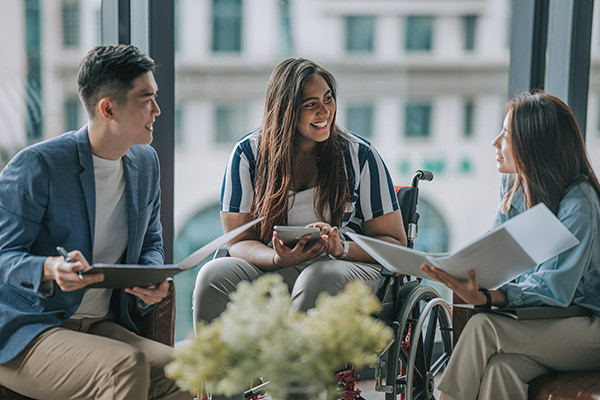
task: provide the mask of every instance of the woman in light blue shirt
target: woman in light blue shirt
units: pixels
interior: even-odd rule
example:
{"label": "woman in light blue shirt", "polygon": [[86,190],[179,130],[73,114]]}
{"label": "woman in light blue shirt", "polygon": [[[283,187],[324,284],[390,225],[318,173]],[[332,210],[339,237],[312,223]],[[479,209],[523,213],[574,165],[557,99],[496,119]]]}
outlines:
{"label": "woman in light blue shirt", "polygon": [[479,289],[475,272],[471,270],[468,282],[457,281],[439,269],[425,265],[420,267],[432,277],[444,283],[466,302],[484,308],[492,306],[566,306],[577,304],[593,311],[592,315],[558,319],[516,320],[488,313],[480,313],[474,316],[465,327],[438,388],[447,399],[527,399],[528,382],[539,376],[552,371],[574,371],[600,368],[600,252],[598,234],[600,230],[600,185],[591,167],[579,129],[572,113],[566,104],[556,97],[542,92],[523,93],[509,102],[501,133],[494,140],[498,171],[506,174],[503,179],[501,204],[494,222],[496,226],[540,202],[545,203],[581,243],[537,266],[496,290]]}

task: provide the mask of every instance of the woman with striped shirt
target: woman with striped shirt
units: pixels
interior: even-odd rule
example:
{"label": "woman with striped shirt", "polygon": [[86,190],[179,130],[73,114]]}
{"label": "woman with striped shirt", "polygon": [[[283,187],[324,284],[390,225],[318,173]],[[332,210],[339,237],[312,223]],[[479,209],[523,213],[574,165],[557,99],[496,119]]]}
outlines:
{"label": "woman with striped shirt", "polygon": [[[221,218],[224,230],[229,231],[257,217],[264,217],[257,229],[246,232],[227,244],[231,257],[213,260],[202,267],[198,275],[194,295],[194,320],[210,322],[225,309],[229,295],[241,281],[251,281],[268,272],[280,273],[291,290],[294,304],[300,311],[312,308],[320,292],[338,293],[351,281],[361,279],[375,289],[380,281],[379,269],[374,260],[355,244],[346,240],[344,232],[351,231],[405,246],[406,239],[401,216],[390,175],[380,155],[368,141],[336,125],[336,83],[331,73],[306,59],[287,59],[279,64],[272,73],[268,86],[262,128],[245,136],[235,145],[226,170],[221,195]],[[321,236],[317,243],[307,245],[308,235],[301,238],[293,248],[285,246],[274,231],[274,225],[305,226],[319,227]]]}

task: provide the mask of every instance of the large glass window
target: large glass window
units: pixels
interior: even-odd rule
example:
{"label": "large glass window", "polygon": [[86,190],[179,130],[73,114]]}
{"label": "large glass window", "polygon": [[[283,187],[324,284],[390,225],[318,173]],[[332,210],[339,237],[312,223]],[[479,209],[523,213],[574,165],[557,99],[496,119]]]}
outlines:
{"label": "large glass window", "polygon": [[80,108],[82,107],[80,101],[78,97],[71,97],[66,100],[64,105],[65,113],[64,111],[65,121],[65,131],[77,130],[80,126]]}
{"label": "large glass window", "polygon": [[293,38],[292,31],[291,8],[291,0],[281,0],[279,4],[280,4],[280,21],[281,29],[280,33],[281,39],[281,54],[284,56],[290,56],[293,52]]}
{"label": "large glass window", "polygon": [[[192,253],[200,247],[208,243],[217,236],[223,233],[219,216],[220,207],[219,204],[212,204],[199,211],[188,220],[180,232],[174,246],[174,259],[180,261]],[[197,266],[189,270],[183,272],[175,276],[175,281],[177,293],[176,300],[176,342],[186,339],[193,326],[191,310],[191,296],[194,289],[195,279],[196,275],[203,264],[209,260],[207,259]]]}
{"label": "large glass window", "polygon": [[213,51],[218,52],[240,52],[242,45],[242,0],[213,0],[212,3],[213,20],[212,24],[213,28],[212,47]]}
{"label": "large glass window", "polygon": [[77,96],[76,72],[81,59],[89,49],[78,46],[85,37],[90,38],[89,48],[96,44],[101,0],[22,0],[22,1],[0,1],[0,35],[8,40],[0,42],[0,50],[5,57],[0,57],[0,90],[3,94],[0,104],[0,168],[1,170],[15,153],[28,144],[59,135],[68,130],[79,128],[86,118]]}
{"label": "large glass window", "polygon": [[228,104],[221,104],[217,105],[215,110],[216,134],[215,141],[222,143],[233,143],[243,136],[245,132],[249,131],[247,115],[247,105],[244,103],[232,103]]}
{"label": "large glass window", "polygon": [[375,19],[371,16],[348,16],[346,19],[346,50],[349,52],[372,52],[374,47],[375,31]]}
{"label": "large glass window", "polygon": [[474,133],[474,127],[473,129],[475,107],[474,103],[471,99],[464,102],[464,137],[472,137]]}
{"label": "large glass window", "polygon": [[[180,39],[181,32],[180,25],[176,23],[174,26],[174,48],[175,52],[179,51],[181,45],[180,43],[181,37]],[[180,16],[180,11],[181,5],[180,7],[181,0],[174,0],[174,17],[175,21],[179,21],[181,17]]]}
{"label": "large glass window", "polygon": [[[372,0],[352,0],[352,9],[343,1],[268,0],[177,0],[178,50],[176,56],[176,118],[178,140],[175,157],[175,221],[176,241],[184,240],[187,244],[176,252],[175,263],[221,232],[217,206],[225,167],[235,140],[260,126],[268,78],[276,64],[287,56],[310,58],[332,72],[337,79],[339,103],[347,114],[339,122],[367,137],[370,126],[378,131],[369,137],[383,157],[396,184],[408,184],[413,170],[427,167],[439,172],[433,182],[421,186],[422,199],[430,199],[446,225],[448,250],[456,249],[487,230],[496,207],[498,179],[491,142],[501,124],[508,85],[508,62],[507,41],[512,2],[493,0],[436,2],[434,11],[427,0],[387,1],[385,14],[374,19],[372,46],[377,54],[354,52],[350,60],[346,55],[346,22],[349,15],[373,20]],[[60,134],[85,120],[84,113],[75,118],[76,74],[78,62],[98,38],[101,0],[78,0],[79,46],[66,48],[63,42],[63,4],[72,4],[67,0],[0,0],[0,34],[9,40],[1,41],[0,76],[0,169],[23,145]],[[185,338],[191,325],[190,275],[185,283],[178,284],[177,338]],[[464,99],[472,99],[477,129],[472,128],[472,140],[466,141],[469,112]],[[422,223],[416,245],[435,242],[426,238],[441,229]],[[592,162],[598,165],[598,135],[587,135]],[[428,107],[407,110],[403,99],[427,99]],[[593,43],[592,74],[597,75],[599,43]],[[199,213],[209,213],[215,222],[190,223]],[[362,105],[367,95],[373,111],[348,109]],[[243,53],[245,58],[215,57],[215,53]],[[464,58],[468,41],[476,51]],[[435,52],[435,57],[419,58],[420,52]],[[600,109],[600,100],[593,100],[591,110]],[[427,208],[420,208],[422,218],[432,214]],[[600,93],[598,86],[592,76],[593,93]],[[243,117],[235,110],[244,103]],[[475,14],[478,20],[460,19]],[[467,192],[468,198],[456,201]],[[414,140],[426,136],[428,140]]]}
{"label": "large glass window", "polygon": [[372,106],[368,105],[355,105],[351,106],[348,106],[346,110],[346,126],[349,130],[367,138],[371,137],[373,134],[373,123],[374,111]]}
{"label": "large glass window", "polygon": [[[497,205],[498,182],[493,149],[490,144],[502,122],[508,84],[508,54],[506,46],[511,8],[510,1],[486,0],[467,2],[431,2],[423,0],[386,2],[386,13],[374,16],[372,0],[335,1],[319,0],[310,1],[300,0],[209,1],[179,0],[177,26],[182,37],[200,38],[195,48],[192,40],[176,53],[176,101],[185,112],[178,129],[186,135],[175,150],[175,240],[197,237],[189,233],[192,228],[215,238],[222,231],[209,224],[187,224],[199,213],[218,203],[224,171],[235,141],[261,125],[267,84],[273,68],[286,57],[301,57],[315,61],[333,74],[338,82],[339,124],[367,138],[379,151],[389,169],[395,184],[408,184],[415,169],[429,169],[436,173],[435,180],[421,186],[422,199],[431,199],[432,211],[422,202],[420,233],[415,243],[433,252],[435,243],[452,251],[488,230]],[[243,45],[238,41],[243,58],[214,57],[217,15],[230,17],[231,32],[243,32]],[[175,263],[203,244],[203,240],[185,239],[187,246]],[[183,290],[186,281],[178,290],[177,297],[191,305],[191,293]],[[443,224],[424,223],[436,213]],[[466,40],[475,48],[465,59]],[[192,318],[190,313],[178,316],[178,325],[182,318]],[[469,193],[468,199],[457,201],[463,193]],[[475,22],[463,16],[478,16]]]}
{"label": "large glass window", "polygon": [[477,16],[473,15],[465,16],[463,18],[464,43],[463,45],[465,50],[469,51],[473,51],[475,49],[476,31],[477,20]]}
{"label": "large glass window", "polygon": [[26,42],[26,54],[28,67],[27,71],[26,90],[27,124],[27,139],[30,141],[35,141],[42,138],[42,83],[41,76],[42,74],[41,31],[42,22],[40,8],[40,0],[26,0],[25,4],[26,10],[25,18]]}
{"label": "large glass window", "polygon": [[176,147],[180,146],[185,145],[185,137],[182,126],[183,126],[184,110],[184,104],[180,104],[175,107],[174,125],[175,143]]}
{"label": "large glass window", "polygon": [[597,175],[600,174],[600,113],[597,112],[600,110],[600,19],[600,7],[594,7],[593,12],[593,18],[591,48],[590,83],[588,101],[586,143],[591,162]]}
{"label": "large glass window", "polygon": [[62,22],[63,44],[65,48],[74,47],[78,47],[80,42],[80,27],[79,23],[80,19],[79,15],[80,9],[79,0],[63,0],[62,9]]}
{"label": "large glass window", "polygon": [[408,51],[427,51],[432,49],[433,35],[433,24],[434,20],[433,17],[425,16],[409,16],[406,18],[405,41],[405,49]]}
{"label": "large glass window", "polygon": [[430,135],[431,117],[431,112],[432,108],[430,103],[416,103],[412,104],[408,104],[405,109],[405,137],[427,137]]}

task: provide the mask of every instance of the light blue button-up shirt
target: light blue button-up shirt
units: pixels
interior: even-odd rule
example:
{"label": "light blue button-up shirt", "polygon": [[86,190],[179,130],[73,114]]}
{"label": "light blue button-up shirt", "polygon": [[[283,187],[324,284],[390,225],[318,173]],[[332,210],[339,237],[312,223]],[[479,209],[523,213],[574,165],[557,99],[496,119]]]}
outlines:
{"label": "light blue button-up shirt", "polygon": [[[593,187],[586,180],[569,186],[559,206],[557,217],[572,234],[576,236],[580,243],[517,277],[515,281],[503,285],[500,289],[508,295],[509,307],[546,305],[555,306],[565,306],[576,304],[591,309],[600,316],[600,240],[598,236],[600,229],[600,201]],[[513,200],[513,208],[509,214],[505,214],[498,210],[494,222],[494,227],[524,211],[522,197],[518,194]],[[510,187],[509,176],[503,177],[502,196]]]}

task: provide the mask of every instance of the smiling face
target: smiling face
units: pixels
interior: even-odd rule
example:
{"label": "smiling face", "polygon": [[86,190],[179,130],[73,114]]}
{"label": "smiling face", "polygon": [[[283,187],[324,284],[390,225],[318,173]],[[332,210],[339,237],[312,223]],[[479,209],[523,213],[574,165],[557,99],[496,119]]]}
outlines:
{"label": "smiling face", "polygon": [[119,106],[118,130],[122,133],[123,140],[130,145],[151,143],[153,138],[153,127],[156,117],[160,115],[160,109],[156,100],[158,91],[158,87],[152,72],[147,72],[134,80],[134,86],[127,94],[127,101],[123,105]]}
{"label": "smiling face", "polygon": [[498,136],[494,140],[492,144],[496,149],[496,159],[498,171],[502,173],[516,173],[517,171],[515,161],[513,156],[512,143],[511,143],[509,130],[510,118],[511,113],[508,112],[503,123],[502,130]]}
{"label": "smiling face", "polygon": [[301,110],[297,127],[297,131],[300,135],[297,136],[297,140],[305,143],[310,142],[315,143],[322,142],[328,139],[331,133],[331,127],[336,111],[336,103],[331,90],[324,78],[320,75],[316,74],[307,78],[304,83],[302,94]]}

